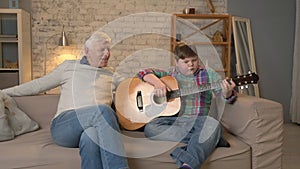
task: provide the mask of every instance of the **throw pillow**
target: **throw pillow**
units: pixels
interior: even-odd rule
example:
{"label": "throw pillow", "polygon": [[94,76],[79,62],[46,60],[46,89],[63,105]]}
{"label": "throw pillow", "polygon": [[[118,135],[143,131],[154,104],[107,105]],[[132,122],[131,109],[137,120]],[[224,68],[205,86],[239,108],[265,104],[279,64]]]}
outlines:
{"label": "throw pillow", "polygon": [[23,111],[19,109],[15,101],[11,97],[6,94],[3,93],[3,99],[5,107],[9,110],[7,114],[9,124],[13,131],[14,131],[15,135],[16,136],[39,129],[39,127],[38,123],[29,118]]}
{"label": "throw pillow", "polygon": [[0,99],[0,141],[5,141],[13,139],[15,135],[14,134],[13,130],[11,128],[8,123],[8,118],[5,112],[6,110],[3,102]]}

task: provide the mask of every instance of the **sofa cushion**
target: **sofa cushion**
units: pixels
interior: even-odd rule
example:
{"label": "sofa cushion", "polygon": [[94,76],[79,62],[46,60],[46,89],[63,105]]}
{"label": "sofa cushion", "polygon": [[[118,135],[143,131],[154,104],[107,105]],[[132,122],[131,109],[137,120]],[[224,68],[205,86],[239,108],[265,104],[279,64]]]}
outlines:
{"label": "sofa cushion", "polygon": [[8,138],[9,138],[13,139],[15,135],[16,136],[29,132],[37,130],[39,127],[38,123],[37,123],[27,116],[22,110],[18,108],[17,104],[13,98],[4,93],[0,91],[0,122],[1,128],[0,137],[0,141],[8,140]]}
{"label": "sofa cushion", "polygon": [[18,97],[14,97],[14,98],[17,103],[19,108],[22,110],[30,117],[34,120],[38,122],[41,128],[44,128],[49,127],[50,123],[56,112],[59,98],[59,95],[38,95],[34,96]]}
{"label": "sofa cushion", "polygon": [[[43,128],[43,129],[20,136],[13,140],[4,142],[0,142],[0,152],[4,152],[0,159],[1,168],[28,168],[51,169],[63,168],[64,169],[80,169],[80,163],[79,148],[66,148],[56,145],[51,138],[49,128]],[[128,156],[129,164],[132,169],[149,169],[156,168],[173,169],[177,167],[173,160],[169,155],[170,153],[178,144],[173,142],[153,141],[144,138],[143,132],[130,132],[124,131],[125,148]],[[205,163],[203,169],[219,168],[228,169],[232,167],[239,168],[238,166],[243,166],[243,169],[250,169],[250,148],[245,144],[230,134],[226,132],[225,137],[232,146],[229,148],[217,148]],[[134,139],[126,139],[128,136]]]}
{"label": "sofa cushion", "polygon": [[[125,146],[126,152],[129,157],[129,163],[132,168],[141,169],[139,168],[147,169],[156,168],[173,169],[177,167],[173,159],[169,155],[173,149],[177,146],[184,145],[181,143],[177,143],[166,141],[152,141],[148,139],[145,139],[143,132],[122,131],[124,134],[132,138],[142,138],[140,139],[125,139]],[[242,167],[244,169],[251,168],[251,158],[250,147],[229,133],[225,131],[224,133],[224,137],[232,146],[228,148],[222,147],[217,148],[206,161],[201,169],[215,169],[220,168],[225,169],[229,169]]]}
{"label": "sofa cushion", "polygon": [[[42,95],[38,96],[14,97],[21,109],[40,124],[41,128],[40,130],[17,137],[16,139],[4,142],[0,142],[0,151],[2,154],[0,160],[1,167],[6,168],[24,168],[55,169],[59,168],[64,169],[80,169],[80,158],[78,148],[66,148],[58,146],[53,143],[50,135],[49,126],[51,120],[55,114],[59,96],[57,95],[49,95],[45,96]],[[154,168],[173,169],[177,168],[176,164],[169,155],[175,146],[180,146],[181,144],[170,142],[161,142],[145,140],[143,132],[123,131],[124,135],[126,153],[129,155],[128,161],[131,169],[150,169]],[[201,169],[229,169],[236,168],[251,169],[251,158],[250,147],[235,136],[225,131],[224,136],[231,146],[228,148],[217,148],[206,161],[203,165]],[[166,144],[172,145],[165,148]],[[129,139],[125,137],[131,137],[135,139]],[[136,139],[134,138],[144,138],[142,139]]]}
{"label": "sofa cushion", "polygon": [[49,128],[45,128],[34,132],[29,133],[16,137],[16,139],[4,142],[0,142],[0,146],[1,156],[0,160],[1,166],[0,168],[6,169],[13,168],[27,168],[50,169],[73,169],[80,168],[80,162],[79,153],[78,149],[74,148],[66,148],[60,147],[54,144],[51,139],[50,134]]}

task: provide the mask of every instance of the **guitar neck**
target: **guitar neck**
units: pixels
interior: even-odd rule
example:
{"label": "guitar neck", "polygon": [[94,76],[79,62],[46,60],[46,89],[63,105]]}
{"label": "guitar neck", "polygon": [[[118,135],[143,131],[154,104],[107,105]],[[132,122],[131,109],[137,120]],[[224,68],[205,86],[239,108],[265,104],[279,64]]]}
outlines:
{"label": "guitar neck", "polygon": [[170,99],[176,98],[181,96],[185,96],[193,94],[199,93],[210,90],[221,88],[221,84],[220,82],[216,82],[214,83],[208,83],[200,85],[193,87],[185,88],[171,91],[167,93],[167,97],[168,101]]}
{"label": "guitar neck", "polygon": [[[167,93],[167,100],[174,98],[181,97],[179,96],[184,96],[201,92],[214,89],[221,88],[222,79],[220,81],[198,85],[195,85],[195,87],[186,88],[182,89],[174,90],[172,91]],[[237,86],[241,86],[251,84],[255,84],[258,82],[259,78],[257,74],[249,72],[249,74],[237,76],[233,77],[232,80],[235,84]],[[230,84],[231,83],[229,79],[227,80]]]}

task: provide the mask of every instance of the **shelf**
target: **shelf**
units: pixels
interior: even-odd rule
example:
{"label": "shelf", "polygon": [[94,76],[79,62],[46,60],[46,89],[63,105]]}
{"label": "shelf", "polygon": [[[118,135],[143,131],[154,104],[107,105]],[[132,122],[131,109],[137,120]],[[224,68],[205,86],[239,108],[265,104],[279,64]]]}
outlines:
{"label": "shelf", "polygon": [[0,72],[16,72],[20,70],[17,68],[0,68]]}
{"label": "shelf", "polygon": [[16,38],[19,36],[16,34],[0,34],[0,38]]}
{"label": "shelf", "polygon": [[31,55],[31,18],[29,13],[21,9],[7,9],[1,8],[0,11],[0,75],[1,79],[0,84],[0,88],[11,87],[12,85],[21,84],[30,81],[32,78]]}
{"label": "shelf", "polygon": [[225,19],[229,17],[231,15],[227,14],[175,14],[177,13],[173,14],[175,16],[187,19],[200,19],[198,18],[205,19],[213,19],[211,18],[219,19],[223,19],[221,18]]}
{"label": "shelf", "polygon": [[17,43],[18,42],[18,38],[4,38],[0,37],[0,42],[3,43]]}
{"label": "shelf", "polygon": [[[230,43],[228,42],[191,42],[187,44],[194,45],[227,45]],[[178,44],[178,42],[173,42],[176,44]]]}
{"label": "shelf", "polygon": [[[205,55],[204,60],[205,58],[209,66],[214,65],[212,66],[216,71],[220,72],[223,71],[226,76],[230,77],[230,66],[231,44],[231,36],[232,32],[231,19],[231,15],[227,14],[180,14],[176,13],[172,15],[171,38],[171,51],[172,53],[178,41],[183,41],[188,44],[195,45],[204,45],[203,47],[210,45],[213,47],[218,48],[217,52],[218,52],[217,56],[222,63],[218,66],[214,68],[213,66],[218,64],[216,64],[216,58],[209,59],[210,55],[211,56],[209,52],[199,55]],[[223,66],[224,69],[220,69],[220,66]],[[176,39],[175,37],[181,37]],[[201,50],[203,49],[201,46]]]}

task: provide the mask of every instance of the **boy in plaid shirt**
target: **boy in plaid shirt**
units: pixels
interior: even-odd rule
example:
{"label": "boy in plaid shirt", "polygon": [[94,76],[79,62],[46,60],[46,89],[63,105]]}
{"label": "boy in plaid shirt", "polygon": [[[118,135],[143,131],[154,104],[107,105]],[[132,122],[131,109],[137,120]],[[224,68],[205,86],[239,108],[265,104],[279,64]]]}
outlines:
{"label": "boy in plaid shirt", "polygon": [[[199,169],[203,163],[216,147],[221,138],[222,134],[221,127],[218,121],[208,115],[213,94],[218,97],[223,97],[226,102],[233,103],[236,98],[236,92],[233,90],[235,86],[234,82],[227,78],[221,81],[221,88],[209,90],[184,96],[181,96],[181,106],[177,116],[167,117],[159,117],[154,119],[145,126],[144,131],[146,136],[151,139],[161,140],[176,141],[186,143],[186,145],[182,147],[177,147],[170,155],[181,169]],[[172,67],[165,71],[157,69],[146,69],[138,73],[138,77],[154,86],[154,94],[159,97],[165,97],[167,92],[170,90],[167,85],[160,80],[161,77],[166,76],[173,76],[177,81],[180,89],[192,88],[197,87],[202,84],[212,83],[220,81],[220,77],[214,70],[204,67],[197,54],[191,47],[184,43],[181,43],[176,46],[174,51],[175,63],[175,67]]]}

